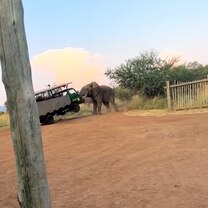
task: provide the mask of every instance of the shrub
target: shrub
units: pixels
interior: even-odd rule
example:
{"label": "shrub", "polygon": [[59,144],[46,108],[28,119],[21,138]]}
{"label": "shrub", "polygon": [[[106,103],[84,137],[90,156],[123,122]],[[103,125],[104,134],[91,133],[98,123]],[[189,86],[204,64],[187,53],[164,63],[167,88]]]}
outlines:
{"label": "shrub", "polygon": [[164,94],[164,85],[167,74],[169,69],[173,67],[173,66],[178,59],[174,59],[167,61],[160,59],[157,53],[153,51],[150,52],[142,53],[137,57],[132,59],[127,60],[126,63],[122,64],[116,68],[110,69],[106,71],[105,75],[112,80],[121,87],[128,89],[134,93],[139,93],[147,97],[152,97]]}

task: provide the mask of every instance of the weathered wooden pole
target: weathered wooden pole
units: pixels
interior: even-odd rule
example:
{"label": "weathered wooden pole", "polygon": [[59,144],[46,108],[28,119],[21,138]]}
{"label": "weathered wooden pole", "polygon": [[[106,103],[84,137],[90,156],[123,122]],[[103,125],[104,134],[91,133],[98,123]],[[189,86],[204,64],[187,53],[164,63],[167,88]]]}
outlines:
{"label": "weathered wooden pole", "polygon": [[[168,110],[171,110],[171,102],[170,89],[170,83],[168,79],[166,81],[166,88],[167,98]],[[168,77],[167,76],[167,78],[168,78]]]}
{"label": "weathered wooden pole", "polygon": [[23,9],[21,0],[0,0],[0,56],[2,72],[2,79],[6,90],[8,105],[8,110],[10,118],[11,130],[12,139],[16,162],[17,178],[17,184],[18,200],[21,208],[50,208],[51,206],[45,167],[43,154],[41,133],[36,102],[35,100],[33,87],[32,85],[31,70],[24,26],[23,13]]}

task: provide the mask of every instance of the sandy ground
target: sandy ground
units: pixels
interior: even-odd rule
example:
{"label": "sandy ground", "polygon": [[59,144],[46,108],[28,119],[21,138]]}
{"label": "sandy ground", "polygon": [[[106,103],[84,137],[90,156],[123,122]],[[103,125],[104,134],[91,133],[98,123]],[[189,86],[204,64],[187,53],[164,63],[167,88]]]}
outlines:
{"label": "sandy ground", "polygon": [[[60,121],[53,125],[47,126],[42,126],[43,142],[49,183],[53,208],[148,208],[208,208],[208,113],[199,113],[183,115],[178,115],[146,116],[136,115],[128,116],[123,113],[109,113],[101,116],[91,116],[83,118]],[[0,208],[14,208],[18,207],[16,199],[16,188],[15,165],[11,140],[8,128],[0,128]]]}

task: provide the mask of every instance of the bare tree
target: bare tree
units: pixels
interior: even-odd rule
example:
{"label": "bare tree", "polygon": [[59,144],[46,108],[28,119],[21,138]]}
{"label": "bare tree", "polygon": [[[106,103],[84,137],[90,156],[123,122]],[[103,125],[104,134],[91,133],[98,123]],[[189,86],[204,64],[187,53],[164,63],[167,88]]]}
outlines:
{"label": "bare tree", "polygon": [[21,0],[0,0],[0,56],[2,72],[2,79],[6,90],[8,105],[8,110],[10,118],[11,132],[15,156],[16,161],[18,200],[21,208],[47,208],[51,207],[50,203],[50,199],[44,161],[41,133],[37,107],[34,95],[34,92],[32,84],[31,71],[29,60],[28,50],[25,33],[23,15],[23,8]]}

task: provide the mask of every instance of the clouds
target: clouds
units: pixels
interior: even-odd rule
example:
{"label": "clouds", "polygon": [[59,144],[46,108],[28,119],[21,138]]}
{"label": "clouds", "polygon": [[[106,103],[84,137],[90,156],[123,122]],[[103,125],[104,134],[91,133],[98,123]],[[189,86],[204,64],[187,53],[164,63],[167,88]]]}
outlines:
{"label": "clouds", "polygon": [[91,53],[83,49],[79,48],[67,48],[63,49],[57,49],[49,50],[31,59],[31,66],[33,71],[33,75],[34,87],[36,89],[42,86],[45,80],[44,88],[50,81],[50,84],[56,83],[57,84],[64,82],[69,82],[69,81],[73,82],[73,88],[79,89],[84,85],[92,81],[96,81],[100,84],[106,84],[107,82],[106,78],[104,74],[106,68],[104,63],[105,59],[103,55],[98,53]]}
{"label": "clouds", "polygon": [[[44,52],[32,58],[31,61],[32,76],[34,89],[36,91],[46,87],[50,84],[59,84],[65,82],[72,82],[73,87],[78,90],[84,85],[90,82],[95,81],[100,84],[109,84],[104,74],[106,67],[106,58],[102,54],[96,53],[92,53],[83,49],[79,48],[66,48],[64,49],[51,49]],[[4,103],[6,99],[6,95],[4,87],[2,82],[0,82],[0,104]],[[1,76],[1,67],[0,69],[0,78]]]}

